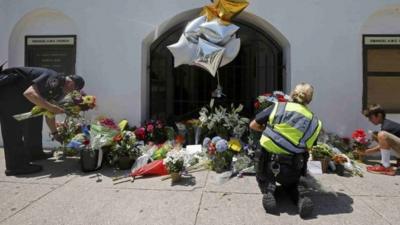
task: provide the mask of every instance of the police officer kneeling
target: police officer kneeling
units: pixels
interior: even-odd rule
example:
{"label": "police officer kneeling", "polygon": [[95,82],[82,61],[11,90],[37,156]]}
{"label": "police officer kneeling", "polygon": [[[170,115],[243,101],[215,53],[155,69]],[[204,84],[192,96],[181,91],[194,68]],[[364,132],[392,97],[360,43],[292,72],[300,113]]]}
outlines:
{"label": "police officer kneeling", "polygon": [[305,190],[299,183],[300,177],[306,174],[308,157],[309,157],[308,151],[315,143],[322,126],[321,122],[306,106],[311,102],[313,94],[313,88],[310,84],[302,83],[297,85],[291,95],[293,102],[281,103],[275,104],[256,115],[256,118],[250,124],[250,128],[257,131],[263,132],[260,141],[262,148],[260,155],[256,173],[256,179],[263,195],[263,206],[267,213],[278,214],[276,199],[274,195],[277,181],[286,190],[292,200],[298,207],[299,213],[302,218],[310,216],[313,210],[313,204],[310,198],[305,195]]}
{"label": "police officer kneeling", "polygon": [[[44,108],[55,114],[59,114],[65,111],[53,103],[63,98],[65,95],[74,90],[79,90],[83,88],[84,84],[82,77],[75,75],[64,76],[60,75],[55,71],[50,69],[29,67],[17,67],[15,68],[10,68],[0,71],[0,122],[5,153],[6,169],[5,174],[8,176],[14,175],[29,174],[41,171],[42,166],[29,163],[36,159],[31,157],[31,153],[34,149],[32,156],[43,154],[42,147],[42,118],[33,118],[19,122],[14,119],[13,115],[30,111],[34,105]],[[56,123],[55,118],[45,118],[49,128],[53,135],[57,137]]]}

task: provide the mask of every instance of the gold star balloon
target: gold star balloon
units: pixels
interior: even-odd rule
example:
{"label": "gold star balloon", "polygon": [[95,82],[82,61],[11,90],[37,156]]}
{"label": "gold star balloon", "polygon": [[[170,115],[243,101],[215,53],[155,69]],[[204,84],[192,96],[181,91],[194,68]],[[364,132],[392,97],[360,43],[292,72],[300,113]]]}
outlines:
{"label": "gold star balloon", "polygon": [[209,21],[214,19],[217,17],[221,19],[224,24],[230,23],[231,19],[237,15],[247,7],[249,3],[248,0],[215,0],[212,4],[208,5],[203,8],[202,15],[208,16],[207,17],[208,22]]}

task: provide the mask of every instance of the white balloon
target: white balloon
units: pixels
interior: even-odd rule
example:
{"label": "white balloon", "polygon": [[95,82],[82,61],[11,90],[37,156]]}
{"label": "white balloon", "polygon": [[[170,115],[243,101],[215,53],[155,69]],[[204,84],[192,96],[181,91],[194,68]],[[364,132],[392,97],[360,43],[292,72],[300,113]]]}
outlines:
{"label": "white balloon", "polygon": [[183,33],[188,40],[189,41],[193,43],[198,43],[198,39],[200,36],[200,25],[207,21],[206,18],[206,16],[201,16],[191,21],[187,24]]}
{"label": "white balloon", "polygon": [[182,34],[179,40],[175,43],[166,47],[170,50],[174,57],[174,67],[176,67],[183,64],[191,64],[194,59],[196,56],[197,48],[197,44],[194,44],[188,41],[184,35]]}
{"label": "white balloon", "polygon": [[215,76],[215,74],[221,62],[225,49],[224,47],[221,47],[207,41],[201,38],[199,38],[198,48],[196,57],[193,63],[193,64],[202,68],[206,70],[211,73],[212,76]]}
{"label": "white balloon", "polygon": [[217,18],[216,19],[209,22],[204,22],[204,23],[200,25],[200,31],[203,36],[209,41],[215,44],[224,45],[230,40],[231,36],[235,34],[235,33],[239,28],[239,27],[233,24],[225,25],[219,23]]}
{"label": "white balloon", "polygon": [[221,67],[229,63],[234,60],[235,56],[236,57],[240,50],[241,43],[240,38],[238,38],[232,37],[230,41],[224,46],[225,48],[224,54],[221,62],[220,67]]}

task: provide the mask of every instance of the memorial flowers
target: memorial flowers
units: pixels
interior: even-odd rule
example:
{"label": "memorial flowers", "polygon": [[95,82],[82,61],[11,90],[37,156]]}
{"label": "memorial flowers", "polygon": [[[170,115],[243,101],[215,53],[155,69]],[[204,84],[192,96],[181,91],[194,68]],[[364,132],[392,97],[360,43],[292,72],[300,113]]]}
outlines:
{"label": "memorial flowers", "polygon": [[[65,114],[70,117],[78,117],[81,111],[86,111],[92,109],[96,106],[96,97],[91,95],[86,95],[85,93],[77,91],[73,91],[65,96],[63,99],[54,103],[65,110]],[[16,120],[20,121],[31,118],[39,116],[44,115],[51,118],[55,115],[45,109],[38,106],[34,106],[30,112],[19,114],[13,116]]]}
{"label": "memorial flowers", "polygon": [[217,135],[226,138],[232,136],[237,138],[241,138],[248,129],[248,125],[250,121],[248,118],[242,117],[238,114],[243,110],[243,105],[239,105],[236,109],[232,103],[230,110],[221,106],[213,107],[213,103],[211,101],[210,107],[204,107],[200,110],[199,115],[200,126],[206,130],[208,135]]}
{"label": "memorial flowers", "polygon": [[257,112],[261,112],[261,111],[277,102],[287,102],[291,100],[290,96],[289,96],[284,93],[280,91],[275,91],[271,93],[265,93],[257,97],[256,101],[254,103],[254,108],[255,108]]}

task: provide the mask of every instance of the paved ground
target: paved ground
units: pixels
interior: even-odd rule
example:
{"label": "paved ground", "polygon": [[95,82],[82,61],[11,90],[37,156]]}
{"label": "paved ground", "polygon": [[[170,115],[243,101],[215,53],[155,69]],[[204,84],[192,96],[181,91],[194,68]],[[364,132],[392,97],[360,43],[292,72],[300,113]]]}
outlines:
{"label": "paved ground", "polygon": [[[312,218],[305,220],[300,219],[295,208],[285,196],[281,196],[280,216],[266,215],[261,205],[261,197],[254,177],[234,178],[222,184],[216,173],[206,171],[194,173],[192,178],[187,178],[178,184],[172,186],[170,180],[161,181],[159,177],[139,179],[132,183],[130,182],[113,185],[112,177],[122,173],[109,168],[96,173],[81,173],[78,159],[70,158],[64,161],[52,159],[39,162],[46,168],[43,172],[37,175],[22,177],[6,177],[2,171],[0,175],[0,224],[52,224],[150,224],[228,224],[330,224],[399,224],[400,216],[400,176],[391,177],[366,173],[364,178],[356,177],[342,177],[332,174],[326,174],[307,178],[305,181],[309,186],[316,208]],[[4,171],[4,154],[0,149],[0,170]]]}

